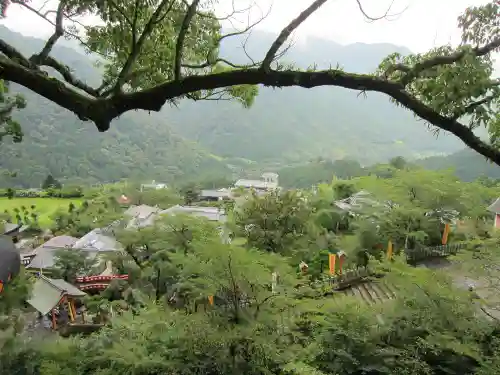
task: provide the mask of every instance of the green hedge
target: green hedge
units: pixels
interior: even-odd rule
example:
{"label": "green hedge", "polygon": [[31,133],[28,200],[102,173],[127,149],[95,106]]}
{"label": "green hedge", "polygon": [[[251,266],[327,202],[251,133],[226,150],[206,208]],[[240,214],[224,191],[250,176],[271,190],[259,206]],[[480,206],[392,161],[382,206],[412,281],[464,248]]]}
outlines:
{"label": "green hedge", "polygon": [[[44,198],[79,198],[84,196],[83,187],[75,186],[69,187],[63,187],[62,189],[58,189],[50,188],[45,190],[37,189],[20,189],[14,190],[14,197]],[[5,197],[9,196],[9,189],[0,189],[0,197]]]}

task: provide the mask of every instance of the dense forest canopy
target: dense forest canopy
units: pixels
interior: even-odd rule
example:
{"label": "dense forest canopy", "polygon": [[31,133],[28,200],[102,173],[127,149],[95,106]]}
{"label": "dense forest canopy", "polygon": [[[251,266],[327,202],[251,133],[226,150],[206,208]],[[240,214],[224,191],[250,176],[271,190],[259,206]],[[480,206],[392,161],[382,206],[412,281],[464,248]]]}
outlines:
{"label": "dense forest canopy", "polygon": [[[198,100],[233,98],[246,106],[251,105],[257,92],[256,85],[280,87],[297,86],[308,88],[323,86],[337,86],[356,90],[380,92],[390,97],[394,102],[407,108],[438,129],[450,132],[462,140],[466,145],[499,164],[500,154],[496,146],[498,117],[494,109],[498,100],[498,81],[492,78],[493,71],[491,53],[498,50],[500,43],[497,26],[499,5],[494,1],[480,7],[469,7],[459,19],[459,27],[462,31],[463,42],[459,47],[445,46],[435,48],[427,53],[405,56],[393,54],[384,59],[375,74],[351,74],[338,69],[316,70],[299,70],[279,62],[279,58],[286,50],[286,42],[291,33],[306,19],[328,0],[316,0],[285,28],[271,45],[262,61],[242,66],[228,61],[219,55],[220,42],[232,35],[222,33],[219,20],[210,1],[165,1],[150,3],[137,2],[131,7],[129,3],[111,2],[61,1],[58,7],[46,13],[40,13],[41,17],[56,16],[47,20],[56,25],[53,36],[39,53],[27,57],[11,45],[2,42],[1,49],[3,54],[1,79],[18,83],[76,114],[80,119],[93,121],[101,131],[107,130],[112,120],[124,113],[136,109],[159,111],[166,102],[173,103],[182,98]],[[49,53],[62,35],[77,31],[65,29],[67,19],[89,13],[101,19],[102,25],[87,25],[86,32],[78,37],[90,51],[104,56],[105,71],[100,87],[91,87],[72,75],[70,71]],[[472,131],[478,127],[487,127],[492,142],[481,141]],[[48,66],[59,72],[66,84],[48,77],[40,69]],[[19,6],[35,11],[26,1],[4,1],[4,5]],[[155,45],[170,45],[158,55]],[[173,38],[177,42],[170,44],[163,42]],[[361,11],[369,18],[363,10],[362,4],[357,0]]]}
{"label": "dense forest canopy", "polygon": [[[487,289],[498,295],[498,236],[490,231],[492,216],[485,208],[497,195],[498,187],[461,182],[451,173],[404,169],[404,159],[396,158],[390,162],[396,169],[392,177],[365,176],[322,184],[314,191],[308,189],[247,196],[233,205],[223,204],[228,213],[224,227],[233,234],[233,242],[221,241],[221,224],[189,216],[161,216],[151,225],[140,229],[117,227],[113,234],[125,250],[103,255],[113,266],[113,273],[127,276],[128,280],[115,280],[99,294],[83,296],[87,320],[102,325],[97,332],[69,337],[30,323],[36,319],[24,302],[32,294],[34,278],[23,271],[0,292],[0,373],[34,375],[97,374],[157,375],[161,374],[210,375],[250,374],[255,375],[367,375],[413,374],[418,375],[491,375],[500,371],[498,305],[478,288],[481,299],[468,292],[459,281],[465,275],[476,281],[486,277],[493,282]],[[123,216],[123,208],[115,202],[117,194],[126,193],[134,204],[143,203],[168,208],[182,200],[174,191],[139,191],[137,186],[116,184],[106,191],[85,188],[86,202],[54,213],[52,232],[79,237],[97,227],[106,226]],[[436,269],[406,265],[405,249],[441,245],[446,212],[458,212],[449,241],[466,245],[459,254],[448,257],[449,267]],[[95,261],[76,249],[57,250],[52,275],[73,284],[79,275],[99,272]],[[366,273],[362,284],[349,286],[346,292],[332,288],[332,274],[329,265],[330,255],[341,251],[345,254],[344,275],[357,266]],[[335,206],[332,202],[366,190],[371,193],[354,215]],[[395,250],[389,259],[384,245],[391,240]],[[297,268],[302,260],[309,265],[306,273]]]}

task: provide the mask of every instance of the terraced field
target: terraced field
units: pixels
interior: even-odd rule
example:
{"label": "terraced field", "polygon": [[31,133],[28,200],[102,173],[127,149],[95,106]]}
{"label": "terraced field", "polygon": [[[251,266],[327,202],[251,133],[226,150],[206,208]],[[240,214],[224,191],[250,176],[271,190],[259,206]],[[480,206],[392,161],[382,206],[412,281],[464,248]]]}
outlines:
{"label": "terraced field", "polygon": [[384,302],[395,298],[397,290],[395,287],[389,285],[381,280],[376,281],[372,281],[358,284],[342,290],[335,291],[333,294],[333,298],[340,298],[346,296],[354,296],[360,301],[366,304],[371,305]]}

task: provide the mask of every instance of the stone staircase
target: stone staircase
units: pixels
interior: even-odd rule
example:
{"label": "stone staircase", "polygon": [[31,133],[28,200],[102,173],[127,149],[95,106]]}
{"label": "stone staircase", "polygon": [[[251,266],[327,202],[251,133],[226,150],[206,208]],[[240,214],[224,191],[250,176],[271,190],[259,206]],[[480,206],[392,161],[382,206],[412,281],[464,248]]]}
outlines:
{"label": "stone staircase", "polygon": [[377,280],[356,284],[344,289],[334,291],[333,298],[337,298],[339,299],[346,296],[354,297],[359,300],[359,301],[368,305],[373,305],[377,303],[382,303],[395,298],[397,291],[395,287],[389,285],[382,280]]}

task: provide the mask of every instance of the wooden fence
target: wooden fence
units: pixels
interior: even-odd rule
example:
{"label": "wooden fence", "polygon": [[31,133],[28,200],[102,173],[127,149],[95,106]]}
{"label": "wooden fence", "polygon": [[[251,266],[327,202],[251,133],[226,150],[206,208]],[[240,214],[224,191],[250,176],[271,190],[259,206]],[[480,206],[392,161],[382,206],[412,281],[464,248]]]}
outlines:
{"label": "wooden fence", "polygon": [[440,257],[445,257],[456,254],[467,246],[467,243],[463,242],[458,242],[460,243],[456,243],[431,247],[421,247],[414,249],[405,249],[406,258],[408,263],[414,264],[420,261]]}
{"label": "wooden fence", "polygon": [[[380,278],[383,276],[377,274],[368,267],[344,270],[341,274],[337,274],[329,278],[322,281],[323,285],[328,286],[329,291],[328,294],[339,295],[349,295],[356,296],[368,304],[378,303],[395,297],[397,288],[386,284],[382,280],[374,281],[374,278]],[[441,257],[445,257],[456,254],[468,244],[464,242],[430,247],[422,247],[414,249],[406,249],[405,252],[408,263],[413,265],[424,260]]]}
{"label": "wooden fence", "polygon": [[368,267],[359,268],[344,270],[341,274],[337,274],[329,278],[329,283],[335,290],[339,290],[351,287],[354,284],[358,284],[363,282],[367,280],[373,273]]}

